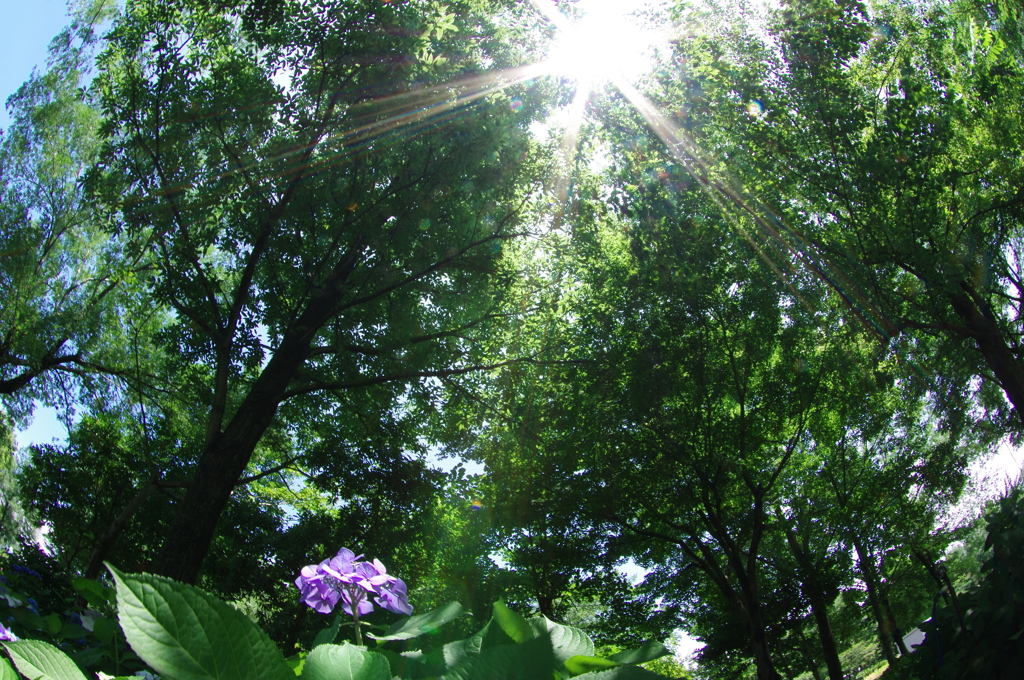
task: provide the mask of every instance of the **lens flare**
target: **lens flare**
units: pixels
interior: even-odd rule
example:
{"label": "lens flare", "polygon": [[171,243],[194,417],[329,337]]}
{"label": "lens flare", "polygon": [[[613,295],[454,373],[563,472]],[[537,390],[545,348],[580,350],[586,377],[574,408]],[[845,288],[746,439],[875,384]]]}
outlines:
{"label": "lens flare", "polygon": [[588,88],[621,78],[632,82],[651,69],[656,48],[664,39],[660,32],[643,28],[635,12],[648,3],[622,1],[612,2],[605,0],[585,0],[576,6],[584,13],[578,21],[572,23],[550,3],[534,0],[534,4],[557,26],[558,33],[549,50],[547,62],[551,72],[577,81],[577,87]]}

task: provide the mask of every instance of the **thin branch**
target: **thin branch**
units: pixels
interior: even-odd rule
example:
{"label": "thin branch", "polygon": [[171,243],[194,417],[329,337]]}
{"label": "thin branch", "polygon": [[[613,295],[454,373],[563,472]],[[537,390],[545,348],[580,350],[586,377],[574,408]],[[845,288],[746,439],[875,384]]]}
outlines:
{"label": "thin branch", "polygon": [[381,376],[376,376],[358,380],[323,383],[317,383],[287,390],[282,397],[282,401],[292,397],[325,390],[344,390],[371,386],[384,383],[433,377],[442,379],[457,375],[461,375],[473,372],[493,370],[511,365],[520,364],[547,365],[585,363],[585,360],[564,360],[548,361],[526,358],[509,360],[495,363],[432,371],[412,371]]}
{"label": "thin branch", "polygon": [[253,482],[282,471],[289,468],[299,458],[296,456],[290,458],[283,463],[279,465],[255,475],[249,477],[243,478],[236,482],[235,486],[241,486]]}

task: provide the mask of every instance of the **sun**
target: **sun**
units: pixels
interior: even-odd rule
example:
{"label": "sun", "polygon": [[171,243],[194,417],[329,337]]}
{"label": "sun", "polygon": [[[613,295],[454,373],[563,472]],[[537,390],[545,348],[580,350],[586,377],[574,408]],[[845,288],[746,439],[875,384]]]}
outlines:
{"label": "sun", "polygon": [[571,20],[558,9],[557,0],[530,0],[534,7],[554,25],[556,32],[545,59],[535,65],[544,73],[572,80],[575,92],[570,104],[553,109],[545,121],[538,121],[530,130],[539,137],[554,134],[561,137],[561,147],[565,162],[549,188],[553,210],[552,225],[560,225],[569,201],[572,183],[569,170],[579,157],[581,135],[591,94],[611,84],[635,107],[645,102],[635,85],[641,76],[653,68],[658,54],[671,41],[663,25],[654,19],[659,15],[664,18],[664,0],[579,0],[571,6],[576,19]]}
{"label": "sun", "polygon": [[546,57],[546,64],[551,73],[576,80],[578,89],[587,90],[622,80],[631,84],[652,68],[658,47],[666,41],[660,31],[647,27],[639,13],[656,5],[652,2],[640,0],[582,0],[575,5],[582,16],[574,22],[560,12],[551,0],[533,0],[535,5],[556,27],[558,31]]}

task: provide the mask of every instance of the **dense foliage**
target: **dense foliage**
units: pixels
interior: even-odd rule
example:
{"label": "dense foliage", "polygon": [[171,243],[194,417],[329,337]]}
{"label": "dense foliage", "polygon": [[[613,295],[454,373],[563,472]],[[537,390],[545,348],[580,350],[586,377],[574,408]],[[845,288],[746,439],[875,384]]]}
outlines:
{"label": "dense foliage", "polygon": [[897,677],[970,678],[1016,678],[1024,672],[1024,657],[1019,640],[1024,628],[1021,605],[1024,598],[1024,576],[1021,572],[1024,531],[1024,502],[1018,491],[1002,499],[987,517],[987,537],[984,547],[988,554],[981,566],[981,580],[958,595],[955,602],[941,603],[924,627],[927,636],[915,655],[897,668]]}
{"label": "dense foliage", "polygon": [[[169,678],[202,676],[147,648],[136,619],[158,594],[215,612],[254,644],[254,667],[326,678],[344,664],[368,677],[641,676],[633,650],[683,631],[705,645],[692,663],[698,677],[819,678],[887,671],[921,678],[1016,672],[1008,649],[1019,642],[1019,506],[1008,499],[987,528],[961,513],[974,463],[1020,437],[1024,404],[1024,37],[1021,11],[1003,0],[787,0],[776,7],[736,0],[662,3],[639,13],[664,36],[648,74],[600,87],[578,74],[553,73],[545,55],[559,35],[536,5],[508,0],[133,0],[77,4],[47,63],[8,102],[12,123],[0,138],[0,495],[3,634],[30,639],[6,648],[20,674],[70,667],[116,675],[152,669]],[[409,602],[382,570],[351,577],[389,604],[361,623],[387,629],[398,611],[439,612],[456,600],[468,615],[445,617],[444,645],[391,641],[392,654],[325,642],[322,616],[296,601],[297,576],[306,600],[334,607],[337,572],[300,569],[343,544],[400,567]],[[54,405],[70,429],[67,441],[17,450],[13,437],[40,404]],[[934,613],[928,640],[915,657],[902,638]],[[118,608],[103,563],[160,576],[117,576]],[[277,647],[309,655],[307,668],[288,667]],[[571,18],[589,11],[583,0],[557,4]],[[567,657],[555,639],[564,633],[583,646]],[[684,670],[663,658],[657,672],[676,676]],[[974,557],[994,547],[980,572]]]}

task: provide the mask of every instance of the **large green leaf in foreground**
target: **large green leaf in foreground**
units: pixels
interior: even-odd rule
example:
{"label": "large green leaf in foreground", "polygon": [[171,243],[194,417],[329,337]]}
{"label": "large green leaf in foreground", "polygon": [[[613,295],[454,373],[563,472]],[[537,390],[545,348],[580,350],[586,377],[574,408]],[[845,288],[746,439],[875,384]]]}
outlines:
{"label": "large green leaf in foreground", "polygon": [[457,602],[452,602],[426,613],[413,616],[395,623],[382,635],[367,634],[370,637],[381,641],[394,640],[404,640],[414,638],[426,633],[436,632],[439,627],[460,615],[463,611],[462,605]]}
{"label": "large green leaf in foreground", "polygon": [[555,623],[551,621],[542,615],[538,615],[529,621],[537,636],[549,636],[555,659],[559,664],[563,664],[569,659],[575,656],[592,656],[595,651],[594,644],[586,634],[580,629]]}
{"label": "large green leaf in foreground", "polygon": [[0,657],[0,680],[18,680],[18,675],[14,670],[6,659]]}
{"label": "large green leaf in foreground", "polygon": [[383,655],[368,651],[364,648],[346,643],[342,645],[323,644],[315,648],[307,657],[301,675],[301,680],[392,680],[388,661]]}
{"label": "large green leaf in foreground", "polygon": [[10,664],[6,659],[0,658],[0,680],[18,680],[18,674],[13,669]]}
{"label": "large green leaf in foreground", "polygon": [[[31,680],[87,680],[82,672],[68,656],[55,647],[42,641],[28,640],[24,641],[12,642],[3,644],[20,673]],[[0,678],[6,678],[12,674],[2,666],[7,665],[0,660]]]}
{"label": "large green leaf in foreground", "polygon": [[640,667],[632,665],[624,665],[611,669],[591,672],[575,676],[574,680],[657,680],[665,677],[658,674]]}
{"label": "large green leaf in foreground", "polygon": [[443,680],[542,680],[553,677],[555,666],[555,660],[550,639],[545,636],[536,638],[519,644],[507,644],[485,647],[477,654],[469,654],[463,657],[446,671]]}
{"label": "large green leaf in foreground", "polygon": [[241,612],[194,587],[151,575],[126,575],[110,567],[115,578],[120,623],[133,650],[162,677],[168,680],[295,680],[294,673],[272,641]]}

